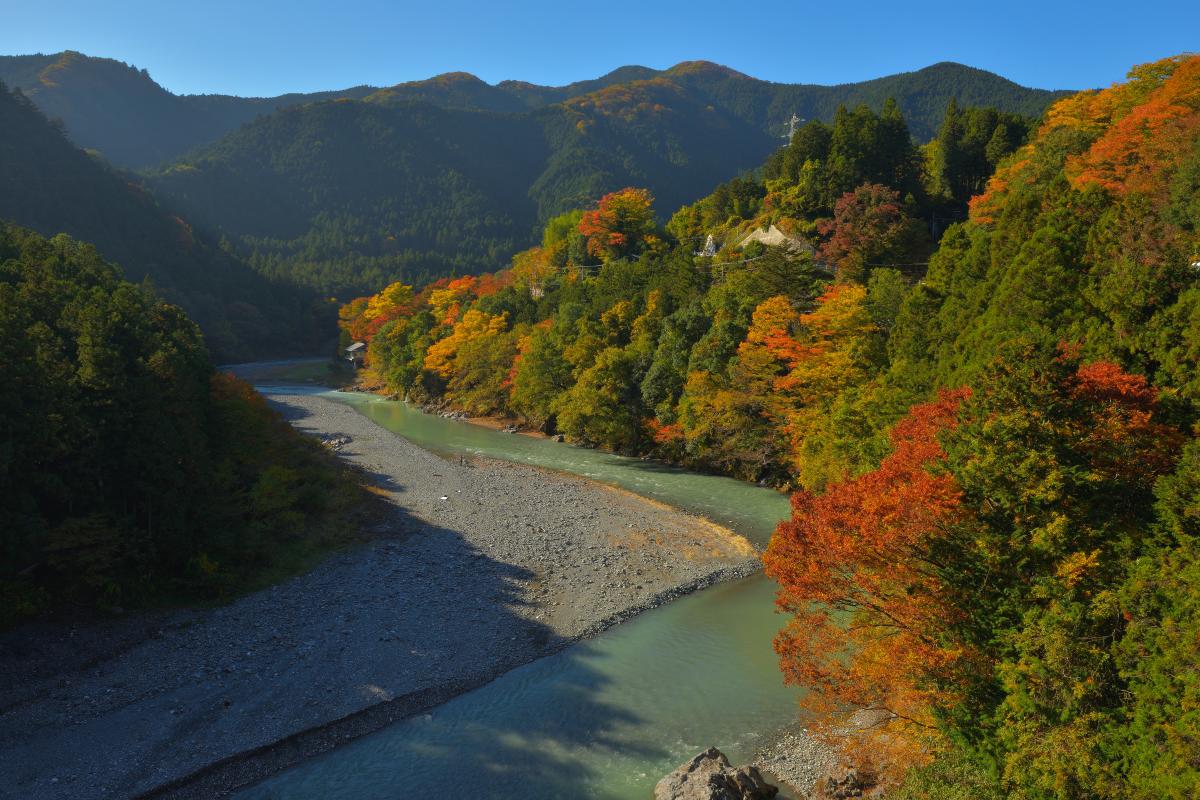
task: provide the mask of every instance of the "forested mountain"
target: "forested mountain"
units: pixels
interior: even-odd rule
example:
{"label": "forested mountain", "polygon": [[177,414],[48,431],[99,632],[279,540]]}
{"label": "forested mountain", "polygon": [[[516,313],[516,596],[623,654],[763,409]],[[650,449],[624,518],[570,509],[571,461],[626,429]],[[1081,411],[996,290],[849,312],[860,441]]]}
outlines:
{"label": "forested mountain", "polygon": [[122,175],[70,143],[60,128],[52,124],[24,97],[0,87],[0,217],[50,236],[62,232],[94,243],[105,257],[122,263],[130,280],[150,279],[165,298],[183,307],[203,327],[212,351],[221,359],[242,359],[256,356],[312,351],[326,335],[316,321],[324,312],[309,294],[270,282],[155,199],[132,176]]}
{"label": "forested mountain", "polygon": [[129,283],[92,246],[59,234],[52,239],[0,222],[0,401],[0,627],[64,604],[93,603],[123,606],[155,601],[221,597],[253,585],[263,572],[326,545],[338,535],[337,521],[357,501],[354,487],[316,443],[293,430],[246,384],[215,372],[195,324],[144,287]]}
{"label": "forested mountain", "polygon": [[[342,308],[344,336],[369,342],[368,366],[387,387],[420,402],[513,416],[576,442],[702,466],[794,488],[792,517],[777,530],[765,559],[791,622],[775,642],[786,678],[804,687],[813,722],[837,730],[848,708],[886,712],[877,726],[847,743],[867,774],[894,785],[899,798],[1190,798],[1197,785],[1200,583],[1200,56],[1138,66],[1124,85],[1060,99],[1038,125],[999,110],[950,106],[935,140],[918,149],[895,105],[837,113],[832,125],[809,124],[754,179],[738,178],[658,226],[645,189],[608,194],[593,208],[553,218],[536,246],[499,274],[441,280],[418,292],[400,283]],[[953,210],[979,189],[964,220],[933,242],[923,221],[931,209]],[[696,255],[695,235],[717,232],[726,246],[713,256]],[[743,241],[747,230],[774,224],[779,248]]]}
{"label": "forested mountain", "polygon": [[656,80],[620,86],[520,115],[442,108],[385,91],[360,102],[338,101],[288,109],[257,121],[150,178],[151,185],[198,220],[238,237],[243,251],[264,273],[344,296],[378,288],[394,279],[421,282],[444,274],[491,269],[530,243],[538,224],[554,213],[575,207],[613,187],[639,183],[659,187],[666,207],[682,204],[733,173],[759,164],[774,142],[731,115],[706,109],[677,85]]}
{"label": "forested mountain", "polygon": [[[818,486],[848,465],[830,453],[806,454],[810,434],[832,424],[810,408],[804,417],[765,413],[779,401],[765,375],[752,375],[764,353],[739,363],[776,324],[794,328],[796,309],[810,311],[815,324],[830,275],[839,276],[838,301],[829,300],[829,325],[869,328],[896,315],[910,279],[921,273],[935,242],[925,221],[930,213],[966,212],[967,200],[1002,160],[1025,143],[1033,120],[989,109],[961,108],[951,100],[943,128],[932,142],[917,148],[894,101],[877,114],[866,107],[838,113],[831,125],[810,121],[762,169],[763,179],[736,178],[672,216],[664,228],[657,223],[649,191],[629,188],[604,196],[593,210],[567,212],[550,220],[538,246],[516,255],[511,269],[488,276],[438,280],[416,293],[401,283],[342,308],[342,324],[347,337],[368,341],[371,364],[391,390],[423,402],[448,403],[472,412],[513,414],[546,431],[558,431],[581,443],[666,457],[686,464],[776,484]],[[583,379],[606,348],[623,354],[626,371],[595,378],[618,394],[598,401]],[[885,341],[878,330],[843,353],[862,377],[886,359]],[[771,228],[785,238],[781,248],[743,241],[749,232]],[[710,236],[721,248],[714,255],[695,257]],[[790,442],[776,434],[786,426]]]}
{"label": "forested mountain", "polygon": [[[711,63],[691,62],[663,71],[626,66],[598,79],[555,88],[506,81],[494,87],[461,72],[381,89],[263,99],[172,95],[132,66],[69,52],[57,56],[0,57],[0,76],[21,88],[79,144],[99,150],[116,163],[146,166],[202,142],[218,139],[144,179],[178,213],[166,211],[134,181],[69,148],[61,133],[31,117],[0,135],[21,140],[4,157],[5,181],[22,189],[5,195],[0,214],[49,234],[64,230],[94,242],[136,279],[148,274],[201,324],[218,354],[277,353],[273,341],[306,341],[286,329],[309,313],[304,295],[278,288],[284,284],[341,297],[378,289],[395,279],[419,284],[443,275],[493,269],[531,242],[547,219],[626,185],[648,186],[667,213],[740,172],[756,167],[774,149],[792,113],[832,119],[840,101],[881,104],[889,90],[921,139],[943,112],[934,105],[958,94],[964,102],[992,98],[1002,110],[1037,113],[1052,93],[1023,89],[993,75],[952,64],[841,88],[764,83]],[[199,231],[206,228],[227,237],[220,249]],[[71,203],[57,203],[54,192],[68,186]],[[248,276],[243,261],[277,286]]]}
{"label": "forested mountain", "polygon": [[341,90],[263,98],[246,98],[223,95],[173,95],[154,82],[147,72],[114,60],[67,51],[49,55],[0,56],[0,80],[27,93],[49,118],[63,120],[70,136],[81,147],[98,150],[115,164],[139,169],[175,159],[197,146],[210,143],[256,117],[293,105],[343,97],[360,99],[376,93],[378,99],[422,100],[444,108],[511,112],[540,108],[616,85],[657,78],[670,80],[697,94],[696,101],[719,108],[770,136],[781,137],[793,112],[802,118],[830,121],[838,105],[855,106],[865,102],[877,110],[888,96],[897,99],[915,136],[923,142],[935,133],[948,100],[955,96],[963,105],[992,107],[1035,117],[1059,93],[1021,87],[994,74],[957,64],[942,63],[920,70],[858,83],[829,86],[771,83],[707,62],[687,62],[664,71],[638,66],[623,66],[599,78],[553,88],[512,80],[490,85],[467,73],[451,73],[382,89],[362,85]]}
{"label": "forested mountain", "polygon": [[605,88],[610,85],[648,79],[658,76],[662,71],[636,65],[628,65],[616,69],[599,78],[575,82],[561,87],[544,86],[521,81],[511,80],[502,81],[496,86],[501,90],[520,99],[527,107],[536,108],[558,102]]}
{"label": "forested mountain", "polygon": [[756,79],[720,65],[702,61],[680,63],[660,75],[702,96],[706,101],[757,127],[776,135],[783,135],[793,112],[802,119],[831,122],[838,107],[854,108],[865,103],[877,112],[889,97],[896,101],[908,124],[911,134],[920,142],[928,141],[938,130],[948,101],[955,98],[961,105],[994,108],[1003,111],[1037,117],[1052,100],[1069,93],[1022,87],[995,74],[956,63],[944,62],[918,70],[861,82],[829,86],[773,83]]}
{"label": "forested mountain", "polygon": [[27,94],[48,118],[62,120],[71,139],[81,148],[97,150],[116,165],[133,168],[147,167],[172,159],[199,145],[210,142],[256,117],[293,104],[339,97],[363,97],[374,90],[370,87],[357,87],[341,91],[285,95],[272,98],[247,98],[219,95],[176,96],[161,87],[145,72],[117,60],[91,57],[71,51],[50,55],[0,56],[0,81]]}
{"label": "forested mountain", "polygon": [[675,209],[739,172],[756,167],[779,143],[777,133],[795,111],[832,120],[842,99],[883,107],[884,91],[895,91],[898,114],[910,103],[917,112],[922,138],[957,92],[966,99],[993,98],[1000,108],[1038,114],[1052,93],[1023,89],[989,74],[952,65],[845,87],[784,86],[758,81],[717,65],[694,61],[658,73],[642,68],[624,68],[597,81],[556,89],[512,83],[491,86],[460,72],[375,92],[359,102],[338,101],[291,108],[258,120],[152,176],[151,184],[199,220],[237,237],[242,250],[264,273],[342,295],[378,288],[391,280],[419,282],[448,273],[489,269],[532,241],[534,231],[549,218],[628,184],[646,186],[656,195],[659,209]]}

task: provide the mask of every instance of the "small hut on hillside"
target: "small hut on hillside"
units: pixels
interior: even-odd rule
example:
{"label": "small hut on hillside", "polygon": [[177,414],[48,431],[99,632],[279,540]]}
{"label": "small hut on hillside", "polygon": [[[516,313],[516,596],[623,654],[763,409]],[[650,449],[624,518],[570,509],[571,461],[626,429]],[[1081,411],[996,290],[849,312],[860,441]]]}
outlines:
{"label": "small hut on hillside", "polygon": [[785,247],[790,251],[798,253],[815,254],[815,249],[812,244],[804,239],[787,235],[772,223],[766,230],[761,227],[752,231],[740,240],[737,245],[740,249],[752,242],[758,242],[766,246]]}
{"label": "small hut on hillside", "polygon": [[356,342],[345,348],[346,356],[347,360],[351,362],[356,367],[361,367],[366,353],[366,344],[363,342]]}

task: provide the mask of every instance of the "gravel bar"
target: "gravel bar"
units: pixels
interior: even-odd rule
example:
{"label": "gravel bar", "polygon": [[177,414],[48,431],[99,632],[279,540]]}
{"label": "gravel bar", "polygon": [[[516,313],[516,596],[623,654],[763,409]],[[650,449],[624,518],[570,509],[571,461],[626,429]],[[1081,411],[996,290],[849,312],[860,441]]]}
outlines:
{"label": "gravel bar", "polygon": [[618,489],[552,471],[481,458],[443,459],[374,424],[348,406],[317,396],[272,395],[270,399],[300,430],[333,442],[341,456],[362,470],[394,508],[364,546],[331,557],[309,573],[215,609],[185,610],[88,622],[31,624],[0,636],[0,797],[36,800],[135,797],[218,797],[335,745],[436,705],[675,596],[758,569],[757,555],[749,541],[713,523]]}

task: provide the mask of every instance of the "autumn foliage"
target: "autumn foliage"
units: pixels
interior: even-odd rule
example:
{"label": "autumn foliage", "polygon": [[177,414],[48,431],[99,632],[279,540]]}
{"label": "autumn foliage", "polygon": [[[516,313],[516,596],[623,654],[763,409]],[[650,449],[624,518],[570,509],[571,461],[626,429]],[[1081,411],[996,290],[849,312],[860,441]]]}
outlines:
{"label": "autumn foliage", "polygon": [[[787,680],[804,687],[811,725],[833,731],[856,709],[875,709],[882,721],[855,742],[898,782],[898,798],[1191,798],[1200,782],[1200,680],[1194,677],[1200,630],[1200,511],[1200,156],[1197,57],[1180,57],[1136,68],[1126,84],[1063,99],[1035,131],[1032,119],[951,105],[937,140],[915,148],[896,106],[839,111],[833,124],[808,123],[766,164],[765,180],[738,178],[673,216],[663,237],[643,190],[625,189],[548,222],[540,245],[515,256],[512,269],[491,276],[440,281],[412,295],[399,285],[343,308],[343,331],[370,340],[369,362],[390,389],[416,401],[505,415],[571,442],[662,459],[798,491],[764,558],[789,621],[776,644]],[[750,230],[770,225],[817,248],[739,246]],[[999,166],[961,224],[967,198]]]}
{"label": "autumn foliage", "polygon": [[875,471],[832,487],[822,495],[800,490],[792,498],[793,517],[779,526],[764,557],[768,574],[781,584],[777,605],[793,617],[775,643],[788,681],[811,688],[809,704],[825,712],[845,707],[886,709],[915,726],[931,726],[933,707],[949,701],[943,678],[972,654],[958,645],[947,646],[939,632],[957,613],[947,595],[947,587],[925,558],[933,542],[964,516],[962,494],[953,477],[935,468],[945,456],[937,436],[955,425],[957,409],[969,391],[944,392],[935,402],[914,407],[890,434],[894,450]]}
{"label": "autumn foliage", "polygon": [[818,223],[818,231],[825,237],[820,250],[821,257],[830,263],[836,265],[843,277],[865,275],[867,266],[874,262],[901,262],[906,254],[913,251],[922,234],[922,227],[906,214],[898,192],[880,184],[864,184],[838,198],[834,208],[834,217]]}
{"label": "autumn foliage", "polygon": [[597,258],[607,260],[635,255],[656,242],[654,234],[656,228],[651,208],[653,199],[647,189],[627,188],[602,196],[595,209],[585,212],[579,224],[579,231],[587,238],[587,252]]}
{"label": "autumn foliage", "polygon": [[972,216],[979,221],[994,221],[996,210],[1011,186],[1036,179],[1039,165],[1031,155],[1068,136],[1079,137],[1086,145],[1066,158],[1066,174],[1077,189],[1093,184],[1116,194],[1143,193],[1164,200],[1170,177],[1181,162],[1191,154],[1200,126],[1200,56],[1177,56],[1137,67],[1130,72],[1128,81],[1104,90],[1077,94],[1059,101],[1047,111],[1046,120],[1033,142],[1027,145],[992,177],[985,192],[971,201]]}
{"label": "autumn foliage", "polygon": [[[892,451],[877,469],[816,494],[802,491],[793,496],[793,514],[777,529],[764,559],[768,574],[780,583],[777,605],[792,618],[775,643],[787,680],[810,689],[805,703],[824,715],[861,709],[887,711],[893,721],[868,738],[877,760],[884,751],[894,766],[923,762],[949,731],[971,738],[997,724],[1038,728],[1044,738],[1072,737],[1072,758],[1100,759],[1101,741],[1081,745],[1083,730],[1120,709],[1113,704],[1123,680],[1111,670],[1111,657],[1092,643],[1119,640],[1124,624],[1104,592],[1125,570],[1124,554],[1141,545],[1154,480],[1172,470],[1184,437],[1163,419],[1158,394],[1144,379],[1107,362],[1083,363],[1069,347],[1056,355],[1024,348],[1001,360],[981,379],[980,390],[942,391],[935,402],[914,406],[890,433]],[[1062,754],[1033,753],[1019,740],[1008,747],[1010,773],[1030,779],[1063,769]]]}

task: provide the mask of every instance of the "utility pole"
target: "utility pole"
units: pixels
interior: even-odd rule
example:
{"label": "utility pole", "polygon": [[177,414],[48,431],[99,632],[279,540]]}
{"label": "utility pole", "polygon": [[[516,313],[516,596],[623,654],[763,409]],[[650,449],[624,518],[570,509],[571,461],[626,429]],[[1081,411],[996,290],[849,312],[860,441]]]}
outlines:
{"label": "utility pole", "polygon": [[800,119],[794,111],[788,124],[789,125],[788,132],[785,137],[789,145],[793,138],[799,123],[804,121],[801,117]]}

